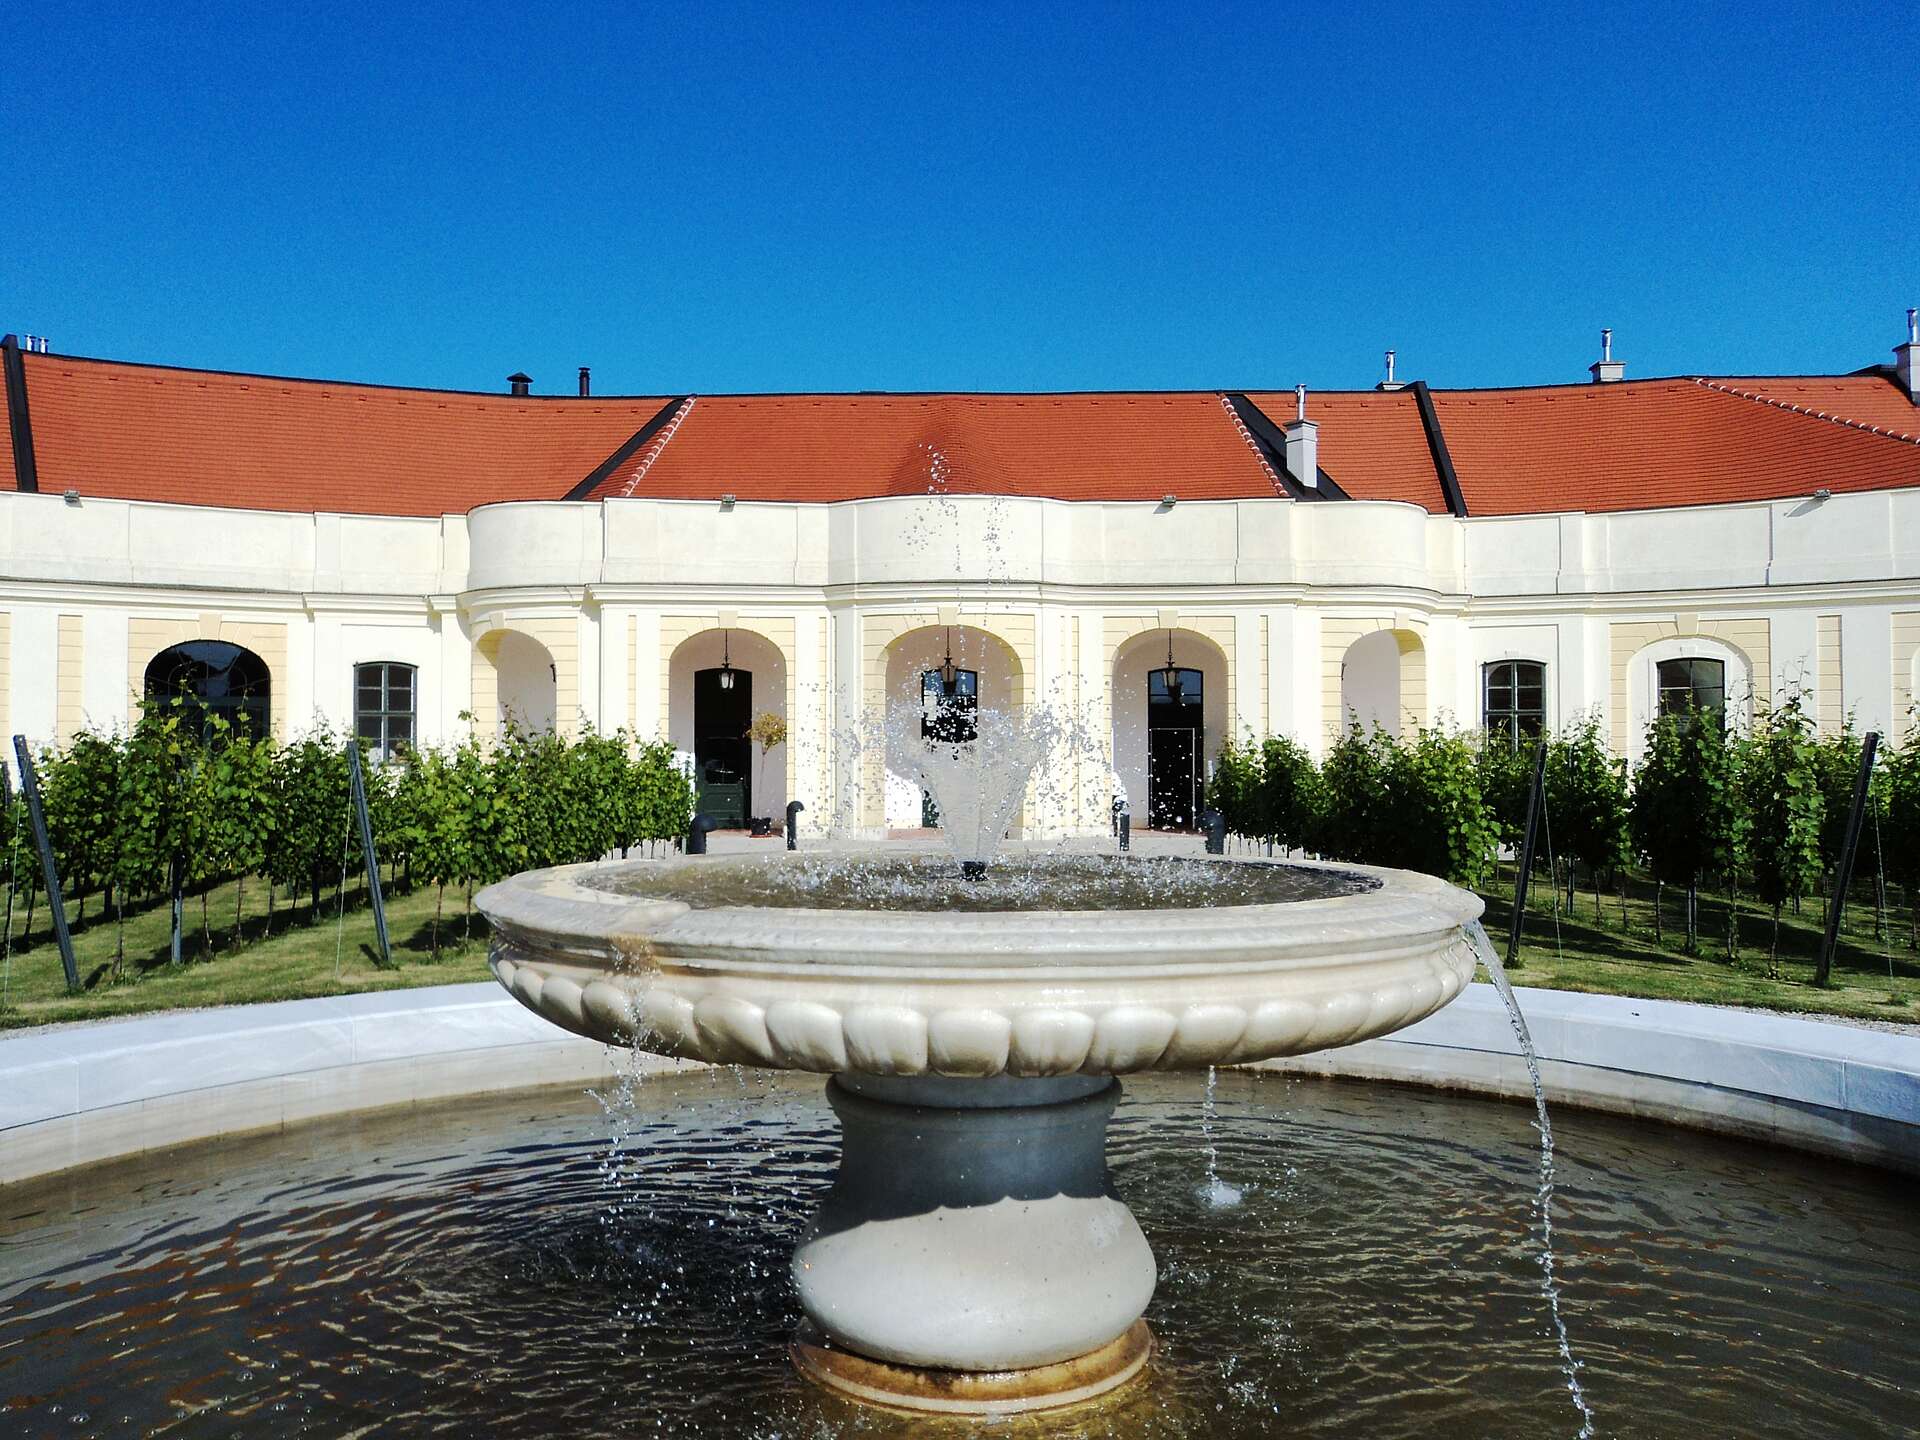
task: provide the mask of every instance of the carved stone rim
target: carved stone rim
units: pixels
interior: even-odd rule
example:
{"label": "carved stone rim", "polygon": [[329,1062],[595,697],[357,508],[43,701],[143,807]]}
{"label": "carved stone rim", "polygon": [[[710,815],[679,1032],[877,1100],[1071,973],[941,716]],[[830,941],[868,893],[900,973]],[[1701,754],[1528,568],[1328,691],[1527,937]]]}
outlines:
{"label": "carved stone rim", "polygon": [[682,1058],[824,1073],[949,1077],[1095,1075],[1244,1063],[1348,1045],[1410,1025],[1454,999],[1471,979],[1476,958],[1463,930],[1482,911],[1479,898],[1428,876],[1368,867],[1338,867],[1377,876],[1382,887],[1359,895],[1209,910],[937,913],[937,952],[929,949],[929,913],[722,908],[696,911],[683,902],[625,897],[579,883],[585,866],[525,874],[484,890],[477,901],[494,926],[493,974],[527,1007],[574,1033]]}

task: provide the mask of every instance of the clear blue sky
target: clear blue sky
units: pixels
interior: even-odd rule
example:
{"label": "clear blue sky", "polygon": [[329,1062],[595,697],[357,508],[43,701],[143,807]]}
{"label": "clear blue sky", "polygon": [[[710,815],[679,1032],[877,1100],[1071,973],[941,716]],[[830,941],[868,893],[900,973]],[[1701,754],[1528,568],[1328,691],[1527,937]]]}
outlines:
{"label": "clear blue sky", "polygon": [[1920,6],[1897,0],[1843,7],[1487,7],[1461,11],[1089,6],[1079,11],[728,6],[359,10],[359,27],[270,4],[188,19],[189,7],[14,3],[0,17],[6,107],[0,111],[0,328],[49,334],[58,350],[189,365],[488,390],[525,368],[540,390],[570,392],[583,362],[606,393],[834,389],[1368,386],[1392,344],[1406,374],[1449,385],[1581,381],[1607,323],[1632,374],[1844,370],[1887,359],[1920,286]]}

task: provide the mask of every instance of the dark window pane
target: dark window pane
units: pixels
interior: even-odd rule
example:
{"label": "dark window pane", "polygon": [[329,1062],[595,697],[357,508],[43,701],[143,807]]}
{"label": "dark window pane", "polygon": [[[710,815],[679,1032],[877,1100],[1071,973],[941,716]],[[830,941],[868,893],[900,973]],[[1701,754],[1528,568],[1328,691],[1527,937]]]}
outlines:
{"label": "dark window pane", "polygon": [[390,741],[397,743],[411,741],[413,733],[413,720],[411,716],[394,716],[387,722]]}
{"label": "dark window pane", "polygon": [[362,716],[357,723],[356,732],[359,738],[368,740],[378,745],[381,740],[381,723],[378,717],[368,716]]}

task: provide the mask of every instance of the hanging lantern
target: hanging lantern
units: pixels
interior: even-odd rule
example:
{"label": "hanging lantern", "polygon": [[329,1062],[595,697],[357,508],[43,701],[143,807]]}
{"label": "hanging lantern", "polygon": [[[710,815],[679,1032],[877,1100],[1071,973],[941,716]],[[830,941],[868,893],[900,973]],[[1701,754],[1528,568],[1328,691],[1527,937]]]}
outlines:
{"label": "hanging lantern", "polygon": [[944,660],[939,672],[945,697],[951,699],[955,697],[956,693],[958,671],[951,653],[951,627],[946,629],[946,648]]}
{"label": "hanging lantern", "polygon": [[735,687],[736,673],[730,665],[730,632],[723,631],[723,662],[718,675],[718,682],[721,689],[729,691]]}
{"label": "hanging lantern", "polygon": [[1172,637],[1170,628],[1167,633],[1168,637],[1167,661],[1161,675],[1164,690],[1169,700],[1174,703],[1179,703],[1183,697],[1183,688],[1180,671],[1174,661]]}

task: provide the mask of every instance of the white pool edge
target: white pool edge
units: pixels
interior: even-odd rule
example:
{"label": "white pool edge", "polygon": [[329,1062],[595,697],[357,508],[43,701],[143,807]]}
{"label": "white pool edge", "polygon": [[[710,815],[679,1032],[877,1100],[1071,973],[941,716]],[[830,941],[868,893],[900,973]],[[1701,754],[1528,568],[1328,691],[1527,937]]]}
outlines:
{"label": "white pool edge", "polygon": [[[555,1084],[594,1085],[614,1074],[620,1052],[551,1027],[490,981],[479,983],[163,1015],[0,1037],[0,1185],[230,1134],[282,1129],[316,1118]],[[1631,998],[1521,989],[1553,1104],[1614,1112],[1920,1173],[1920,1037],[1744,1011]],[[1291,1073],[1380,1079],[1511,1098],[1531,1093],[1505,1013],[1491,987],[1478,983],[1440,1013],[1386,1039],[1261,1067]]]}

